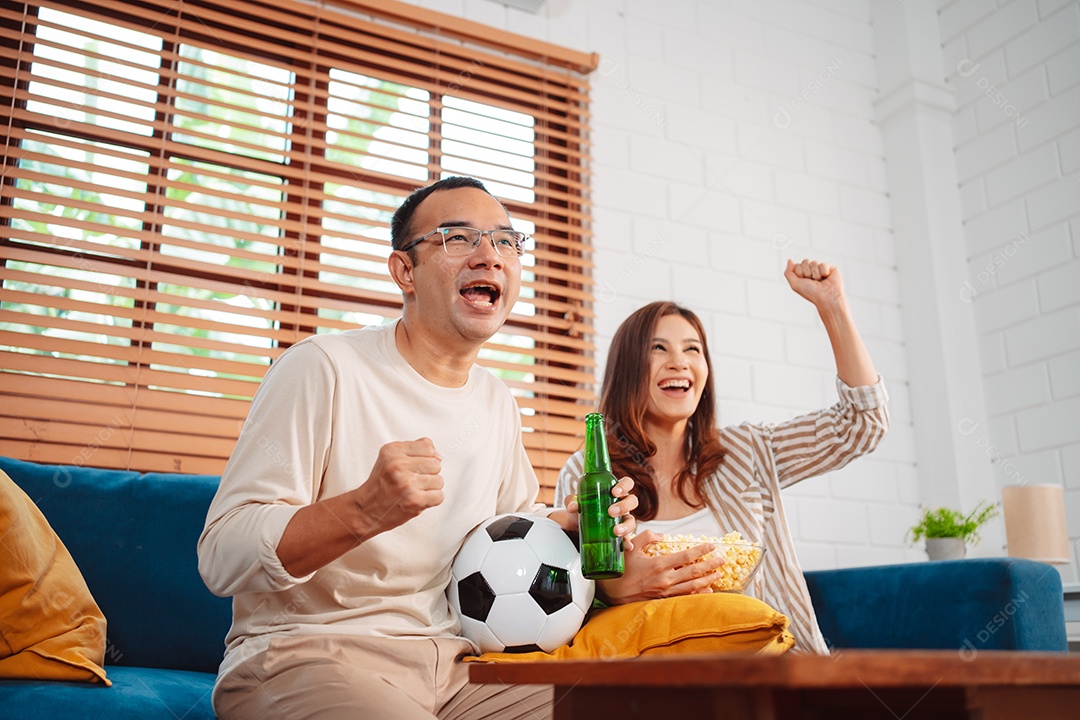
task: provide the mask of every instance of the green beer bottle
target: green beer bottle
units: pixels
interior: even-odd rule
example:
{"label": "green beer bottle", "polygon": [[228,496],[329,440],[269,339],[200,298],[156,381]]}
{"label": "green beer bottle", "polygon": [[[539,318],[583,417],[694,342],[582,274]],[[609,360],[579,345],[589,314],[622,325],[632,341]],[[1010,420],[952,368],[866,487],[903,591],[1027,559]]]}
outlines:
{"label": "green beer bottle", "polygon": [[617,481],[611,469],[603,423],[603,415],[596,413],[586,415],[586,433],[584,451],[584,473],[579,482],[577,499],[582,571],[584,576],[591,579],[606,579],[620,577],[624,571],[624,560],[621,539],[614,534],[614,528],[619,520],[608,515],[609,506],[615,501],[611,492]]}

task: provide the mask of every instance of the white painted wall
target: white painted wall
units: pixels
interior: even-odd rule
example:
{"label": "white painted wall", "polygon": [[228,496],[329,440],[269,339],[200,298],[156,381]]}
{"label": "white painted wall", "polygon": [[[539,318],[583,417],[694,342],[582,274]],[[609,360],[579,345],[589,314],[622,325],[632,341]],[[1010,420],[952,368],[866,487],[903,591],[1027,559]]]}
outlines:
{"label": "white painted wall", "polygon": [[941,3],[940,26],[946,77],[955,90],[957,109],[953,123],[968,272],[958,288],[959,299],[974,304],[988,422],[968,435],[992,464],[996,486],[1021,483],[1064,483],[1075,564],[1062,572],[1067,582],[1078,580],[1075,546],[1080,529],[1080,186],[1080,2],[1020,0],[998,4],[960,1]]}
{"label": "white painted wall", "polygon": [[[874,37],[879,96],[875,102],[876,121],[883,138],[898,273],[920,497],[923,506],[971,509],[996,494],[989,462],[976,445],[955,429],[963,417],[962,428],[986,424],[982,379],[976,370],[980,365],[973,307],[958,299],[954,278],[967,276],[964,233],[951,126],[955,105],[952,88],[945,84],[936,0],[907,0],[899,13],[884,0],[873,0]],[[976,554],[996,554],[1003,543],[999,524],[983,533],[985,542],[973,549]]]}
{"label": "white painted wall", "polygon": [[[910,12],[907,3],[848,0],[546,0],[534,15],[491,0],[417,0],[420,5],[602,56],[600,68],[592,75],[593,173],[600,357],[618,322],[647,301],[670,298],[688,304],[705,320],[716,367],[722,421],[778,420],[834,401],[833,368],[826,336],[811,307],[791,292],[780,274],[786,256],[819,258],[841,267],[860,328],[891,393],[892,432],[876,453],[836,473],[806,481],[787,492],[787,505],[803,566],[809,569],[924,560],[925,554],[903,541],[929,482],[956,483],[952,478],[920,479],[918,457],[929,441],[915,439],[906,337],[926,319],[904,315],[883,131],[879,123],[880,77],[890,78],[891,67],[879,68],[877,44],[892,42],[881,24],[889,14]],[[1074,537],[1080,530],[1080,179],[1080,2],[941,0],[936,17],[911,19],[939,36],[944,51],[925,68],[955,92],[953,157],[943,157],[957,177],[967,272],[935,280],[966,295],[979,349],[986,421],[976,432],[946,439],[953,448],[992,443],[997,485],[1023,480],[1066,484]],[[978,549],[984,556],[1004,553],[998,539]]]}

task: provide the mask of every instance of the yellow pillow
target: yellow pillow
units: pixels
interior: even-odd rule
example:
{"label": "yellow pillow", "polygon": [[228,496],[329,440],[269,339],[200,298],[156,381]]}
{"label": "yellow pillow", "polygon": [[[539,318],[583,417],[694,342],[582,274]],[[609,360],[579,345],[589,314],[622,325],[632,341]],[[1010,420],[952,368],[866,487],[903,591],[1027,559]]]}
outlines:
{"label": "yellow pillow", "polygon": [[0,679],[43,679],[100,682],[111,685],[102,666],[106,643],[106,622],[70,554],[31,499],[4,473],[0,470]]}
{"label": "yellow pillow", "polygon": [[551,652],[511,653],[485,653],[465,661],[513,662],[555,660],[614,659],[693,653],[728,652],[778,656],[794,646],[794,638],[788,631],[789,619],[761,601],[749,596],[733,593],[710,593],[636,602],[604,609],[592,615],[570,643]]}

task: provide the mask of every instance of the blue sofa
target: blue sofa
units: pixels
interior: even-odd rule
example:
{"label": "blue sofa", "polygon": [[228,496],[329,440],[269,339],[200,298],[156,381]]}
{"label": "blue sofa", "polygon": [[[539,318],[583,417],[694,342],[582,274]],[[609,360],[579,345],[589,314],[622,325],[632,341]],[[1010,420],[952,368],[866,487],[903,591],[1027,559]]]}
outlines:
{"label": "blue sofa", "polygon": [[805,576],[824,637],[831,648],[861,648],[956,649],[968,660],[985,650],[1068,651],[1062,582],[1059,572],[1050,565],[1025,559],[996,558],[943,561],[807,572]]}
{"label": "blue sofa", "polygon": [[[80,718],[194,720],[213,717],[211,691],[231,620],[231,601],[209,594],[197,572],[196,543],[219,478],[215,477],[41,465],[0,457],[0,467],[34,500],[71,553],[108,622],[106,669],[113,686],[43,681],[0,681],[0,715],[44,720]],[[1021,559],[968,560],[811,572],[805,573],[824,634],[834,648],[952,648],[968,654],[995,649],[1067,651],[1061,580],[1052,567]]]}
{"label": "blue sofa", "polygon": [[112,720],[201,720],[215,718],[209,701],[231,619],[231,600],[214,596],[205,588],[197,569],[196,544],[218,483],[218,477],[105,470],[82,467],[40,465],[0,457],[0,467],[37,505],[70,552],[107,621],[106,671],[113,686],[66,682],[0,681],[0,716],[39,719],[108,718]]}

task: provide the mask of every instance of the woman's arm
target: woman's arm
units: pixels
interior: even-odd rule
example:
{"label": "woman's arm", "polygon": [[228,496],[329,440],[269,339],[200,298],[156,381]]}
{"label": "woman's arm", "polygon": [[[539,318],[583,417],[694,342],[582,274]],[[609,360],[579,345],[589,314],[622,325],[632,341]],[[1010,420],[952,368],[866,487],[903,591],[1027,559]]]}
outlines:
{"label": "woman's arm", "polygon": [[807,260],[797,264],[789,260],[784,275],[794,291],[811,302],[819,312],[830,338],[837,366],[839,402],[831,407],[794,418],[783,423],[760,426],[748,424],[724,429],[724,441],[730,451],[746,453],[748,463],[753,464],[751,457],[768,446],[782,488],[808,478],[841,468],[853,459],[873,450],[888,431],[887,394],[855,326],[845,294],[839,270],[830,265]]}
{"label": "woman's arm", "polygon": [[849,387],[858,387],[874,384],[879,378],[872,361],[853,320],[849,304],[845,294],[840,272],[835,266],[810,260],[804,260],[797,264],[788,259],[785,277],[794,291],[812,303],[818,311],[830,339],[839,378]]}

